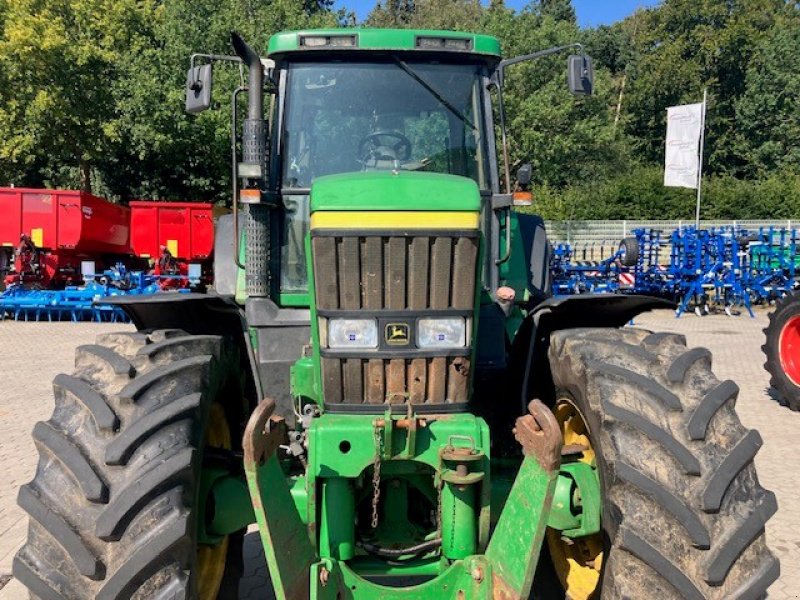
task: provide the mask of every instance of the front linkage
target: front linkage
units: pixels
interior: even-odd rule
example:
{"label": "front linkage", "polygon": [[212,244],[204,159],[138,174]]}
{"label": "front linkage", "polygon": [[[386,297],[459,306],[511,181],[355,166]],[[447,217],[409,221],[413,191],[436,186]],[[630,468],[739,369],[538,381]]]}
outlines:
{"label": "front linkage", "polygon": [[[251,416],[244,437],[245,472],[277,598],[528,598],[548,519],[567,519],[551,512],[556,491],[561,460],[562,436],[554,414],[538,399],[529,403],[529,414],[517,419],[514,433],[525,455],[490,538],[489,534],[491,491],[489,476],[488,437],[485,424],[473,415],[424,416],[343,416],[324,414],[314,419],[309,429],[309,462],[306,474],[289,485],[275,450],[283,443],[286,430],[280,417],[274,416],[275,402],[265,398]],[[432,470],[438,509],[438,532],[419,551],[422,557],[409,561],[384,563],[384,573],[370,572],[369,561],[355,558],[353,482],[369,465],[380,466],[385,474]],[[388,587],[372,582],[361,575],[432,576],[426,583],[404,587]],[[439,545],[441,552],[422,553]],[[322,516],[318,521],[308,517],[316,513]],[[369,525],[376,526],[377,512]],[[368,493],[379,489],[379,481]],[[375,447],[380,454],[376,462]]]}

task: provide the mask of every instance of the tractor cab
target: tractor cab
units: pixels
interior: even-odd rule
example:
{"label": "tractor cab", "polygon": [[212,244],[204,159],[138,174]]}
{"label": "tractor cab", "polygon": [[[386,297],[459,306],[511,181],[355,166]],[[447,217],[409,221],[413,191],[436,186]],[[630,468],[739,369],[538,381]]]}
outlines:
{"label": "tractor cab", "polygon": [[[447,31],[344,29],[280,32],[270,37],[262,75],[271,97],[264,121],[264,169],[257,181],[247,175],[253,170],[240,168],[236,176],[244,186],[259,186],[264,193],[259,202],[271,202],[280,209],[272,214],[281,224],[273,224],[272,255],[280,256],[271,275],[270,296],[281,306],[308,306],[308,281],[303,241],[308,229],[312,185],[321,177],[351,173],[438,173],[472,180],[485,201],[482,228],[492,242],[485,254],[488,290],[500,286],[499,259],[508,260],[510,237],[503,231],[512,201],[508,198],[494,198],[501,192],[493,113],[498,112],[502,131],[504,124],[500,83],[506,66],[556,51],[578,49],[582,54],[569,57],[569,85],[575,94],[591,93],[592,62],[576,44],[502,62],[499,41],[491,36]],[[199,112],[211,105],[211,65],[194,66],[204,59],[260,60],[253,51],[244,58],[194,55],[187,80],[187,112]],[[250,108],[262,102],[253,98],[254,84],[249,82]],[[245,191],[242,201],[252,203],[252,191]],[[506,171],[505,186],[510,189],[511,179]],[[372,198],[379,206],[386,198]]]}
{"label": "tractor cab", "polygon": [[[362,31],[355,35],[331,32],[327,35],[293,33],[277,34],[270,42],[269,55],[274,61],[278,95],[272,112],[272,173],[275,192],[279,193],[284,207],[279,288],[285,295],[306,291],[307,279],[302,241],[308,228],[310,189],[318,178],[347,173],[402,173],[405,181],[416,173],[435,173],[468,178],[489,195],[496,184],[495,157],[489,153],[493,146],[491,116],[486,114],[489,77],[499,59],[497,46],[481,36],[437,37],[397,31],[395,42],[384,41],[389,34],[382,31]],[[477,45],[484,53],[473,51]]]}

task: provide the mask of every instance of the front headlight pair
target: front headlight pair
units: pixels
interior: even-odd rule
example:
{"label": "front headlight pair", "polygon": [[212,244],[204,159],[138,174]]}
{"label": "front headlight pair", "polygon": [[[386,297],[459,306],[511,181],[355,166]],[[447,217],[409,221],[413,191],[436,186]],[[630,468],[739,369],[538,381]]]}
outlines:
{"label": "front headlight pair", "polygon": [[[463,317],[448,317],[442,318],[424,317],[416,320],[416,347],[422,349],[438,349],[461,348],[466,346],[467,334],[467,320]],[[357,319],[336,318],[328,320],[327,329],[328,347],[334,349],[373,349],[378,347],[379,337],[378,323],[376,319]]]}

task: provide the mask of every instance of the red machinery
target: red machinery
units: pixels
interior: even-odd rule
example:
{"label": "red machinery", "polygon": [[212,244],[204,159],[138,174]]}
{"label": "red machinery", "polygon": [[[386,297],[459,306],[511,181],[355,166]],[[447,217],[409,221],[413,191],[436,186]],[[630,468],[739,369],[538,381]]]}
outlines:
{"label": "red machinery", "polygon": [[152,261],[155,274],[160,276],[163,288],[187,287],[209,280],[214,239],[213,206],[207,203],[136,201],[130,203],[130,208],[114,204],[85,192],[18,188],[0,188],[0,272],[6,272],[5,284],[23,283],[42,288],[57,288],[82,282],[81,264],[95,272],[101,272],[122,262],[128,270],[140,270],[146,268],[147,261]]}
{"label": "red machinery", "polygon": [[131,213],[131,249],[137,257],[153,260],[156,275],[167,276],[162,279],[162,287],[184,287],[201,280],[206,280],[210,274],[210,260],[213,250],[214,238],[213,205],[209,203],[183,202],[134,201],[130,203]]}
{"label": "red machinery", "polygon": [[113,266],[114,262],[130,257],[130,209],[84,192],[67,190],[51,190],[20,188],[0,188],[0,269],[7,271],[6,284],[23,282],[42,287],[56,287],[81,282],[81,261],[100,261],[99,267]]}

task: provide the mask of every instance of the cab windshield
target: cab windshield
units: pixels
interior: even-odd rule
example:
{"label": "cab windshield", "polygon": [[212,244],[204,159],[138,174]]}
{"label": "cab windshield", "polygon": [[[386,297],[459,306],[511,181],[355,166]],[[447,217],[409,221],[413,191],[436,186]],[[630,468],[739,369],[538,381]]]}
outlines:
{"label": "cab windshield", "polygon": [[294,63],[289,70],[285,110],[283,149],[283,190],[310,187],[315,177],[346,172],[388,170],[424,171],[460,175],[474,179],[481,189],[489,189],[480,90],[482,67],[478,64],[456,64],[406,61],[395,58],[380,62],[360,62]]}

